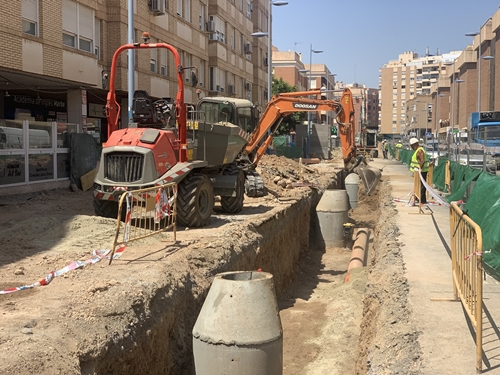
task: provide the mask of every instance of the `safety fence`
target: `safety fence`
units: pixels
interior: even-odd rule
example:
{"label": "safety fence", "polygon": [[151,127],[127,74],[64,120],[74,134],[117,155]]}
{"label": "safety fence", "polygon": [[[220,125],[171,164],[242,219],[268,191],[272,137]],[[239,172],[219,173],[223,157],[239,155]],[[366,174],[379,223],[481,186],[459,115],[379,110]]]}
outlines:
{"label": "safety fence", "polygon": [[480,227],[467,215],[467,211],[462,211],[456,203],[452,202],[450,206],[450,221],[451,251],[454,298],[456,299],[460,298],[474,329],[476,333],[476,369],[479,374],[482,370],[482,314],[483,292],[483,273],[484,271],[482,257],[483,253],[482,248],[482,232]]}
{"label": "safety fence", "polygon": [[[122,253],[129,242],[135,241],[164,232],[172,228],[173,230],[173,240],[176,241],[176,219],[177,183],[170,183],[148,188],[124,192],[120,199],[118,216],[115,236],[109,261],[109,265],[116,256],[115,253]],[[125,218],[124,223],[119,218]]]}

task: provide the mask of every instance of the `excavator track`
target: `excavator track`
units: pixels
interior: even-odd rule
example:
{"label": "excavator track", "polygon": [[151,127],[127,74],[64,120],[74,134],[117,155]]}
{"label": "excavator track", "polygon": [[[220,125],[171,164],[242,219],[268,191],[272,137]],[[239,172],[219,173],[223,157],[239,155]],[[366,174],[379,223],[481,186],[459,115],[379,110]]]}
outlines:
{"label": "excavator track", "polygon": [[246,179],[245,182],[245,192],[248,197],[261,197],[265,195],[264,179],[255,171],[253,170],[251,171],[246,171],[245,174]]}

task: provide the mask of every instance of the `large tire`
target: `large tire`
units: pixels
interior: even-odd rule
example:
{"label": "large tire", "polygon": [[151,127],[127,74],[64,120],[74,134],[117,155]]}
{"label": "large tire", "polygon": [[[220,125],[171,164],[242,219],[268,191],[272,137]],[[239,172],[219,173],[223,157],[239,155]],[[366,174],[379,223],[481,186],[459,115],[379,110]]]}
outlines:
{"label": "large tire", "polygon": [[229,169],[227,174],[238,174],[237,182],[236,187],[236,196],[221,196],[221,207],[224,212],[234,214],[241,212],[243,208],[244,197],[245,191],[245,176],[243,171],[238,169]]}
{"label": "large tire", "polygon": [[261,197],[265,195],[264,180],[256,171],[252,170],[246,172],[245,191],[248,197]]}
{"label": "large tire", "polygon": [[208,224],[213,211],[214,202],[214,198],[212,185],[208,177],[202,174],[192,173],[183,179],[178,185],[177,206],[177,222],[183,226],[190,227],[202,227]]}
{"label": "large tire", "polygon": [[112,201],[110,201],[100,200],[94,197],[93,205],[95,214],[98,216],[109,218],[113,218],[116,219],[118,215],[118,202]]}
{"label": "large tire", "polygon": [[[119,207],[119,203],[115,201],[110,201],[100,200],[95,198],[93,203],[94,209],[95,214],[98,216],[115,219],[117,219]],[[126,204],[124,204],[121,214],[121,221],[125,221],[126,215]]]}

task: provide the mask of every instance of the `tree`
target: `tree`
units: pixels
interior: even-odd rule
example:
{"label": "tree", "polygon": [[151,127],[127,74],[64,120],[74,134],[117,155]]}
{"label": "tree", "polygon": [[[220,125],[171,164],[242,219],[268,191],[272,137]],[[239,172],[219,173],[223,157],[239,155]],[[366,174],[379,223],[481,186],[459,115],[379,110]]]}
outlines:
{"label": "tree", "polygon": [[[294,112],[284,118],[279,127],[276,133],[278,135],[289,134],[291,130],[295,131],[295,125],[304,122],[307,118],[307,112]],[[279,78],[279,81],[273,74],[272,81],[272,92],[273,96],[280,93],[293,92],[297,92],[297,87],[291,85],[284,81],[282,77]]]}

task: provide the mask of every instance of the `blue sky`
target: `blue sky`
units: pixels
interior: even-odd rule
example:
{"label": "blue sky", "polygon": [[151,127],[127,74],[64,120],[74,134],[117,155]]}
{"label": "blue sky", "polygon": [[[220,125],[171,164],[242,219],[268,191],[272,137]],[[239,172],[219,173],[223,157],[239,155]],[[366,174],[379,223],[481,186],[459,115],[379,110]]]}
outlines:
{"label": "blue sky", "polygon": [[285,6],[273,6],[272,13],[273,24],[272,31],[272,44],[281,51],[294,50],[302,53],[302,62],[309,64],[311,43],[313,48],[325,52],[312,55],[312,63],[325,63],[332,73],[337,74],[336,80],[351,83],[355,81],[371,88],[378,87],[379,68],[389,61],[397,59],[399,54],[408,51],[413,51],[423,57],[428,47],[431,54],[436,54],[438,49],[441,54],[464,49],[474,39],[463,34],[476,31],[497,11],[500,4],[499,0],[421,0],[417,1],[401,0],[354,0],[348,1],[326,0],[286,0],[290,3]]}

